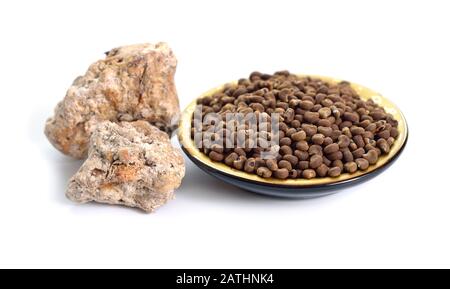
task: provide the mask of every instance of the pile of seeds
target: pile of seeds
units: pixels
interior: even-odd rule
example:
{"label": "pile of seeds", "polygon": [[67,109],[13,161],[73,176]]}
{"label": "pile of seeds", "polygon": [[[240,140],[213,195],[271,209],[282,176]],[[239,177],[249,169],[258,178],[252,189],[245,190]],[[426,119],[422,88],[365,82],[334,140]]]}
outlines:
{"label": "pile of seeds", "polygon": [[[359,170],[365,170],[371,165],[375,164],[381,155],[388,153],[398,134],[397,121],[381,107],[371,100],[363,101],[351,87],[350,83],[344,81],[336,84],[310,77],[301,77],[291,74],[287,71],[280,71],[272,75],[253,72],[248,79],[240,79],[237,84],[228,84],[220,91],[197,100],[201,120],[193,118],[191,134],[200,150],[214,161],[222,162],[233,168],[258,175],[264,178],[274,177],[279,179],[294,178],[336,177],[344,173],[354,173]],[[254,130],[247,123],[231,126],[226,116],[228,113],[262,116],[269,122],[272,116],[277,116],[279,130],[277,134],[271,133],[276,130],[262,131]],[[247,137],[242,147],[235,146],[240,132]],[[276,136],[277,144],[269,147],[261,145],[269,141],[274,141]],[[206,120],[211,113],[217,115],[219,119],[214,121]],[[262,157],[263,152],[273,152],[272,158]],[[237,129],[230,131],[230,126]],[[256,143],[250,140],[257,139]]]}

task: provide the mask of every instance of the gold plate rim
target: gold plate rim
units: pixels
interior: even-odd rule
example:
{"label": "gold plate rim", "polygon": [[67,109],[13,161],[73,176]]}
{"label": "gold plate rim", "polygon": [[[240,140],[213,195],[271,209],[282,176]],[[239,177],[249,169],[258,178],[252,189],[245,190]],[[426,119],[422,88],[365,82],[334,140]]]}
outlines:
{"label": "gold plate rim", "polygon": [[[308,179],[288,179],[264,178],[257,176],[259,175],[249,173],[232,168],[223,163],[213,161],[199,150],[195,146],[194,142],[191,138],[191,120],[198,99],[212,94],[221,90],[225,84],[220,85],[205,92],[191,102],[183,111],[180,119],[178,133],[178,139],[184,151],[196,160],[209,168],[226,175],[266,185],[275,185],[293,187],[311,187],[343,183],[367,175],[388,164],[403,148],[406,143],[408,134],[408,127],[404,115],[394,103],[377,92],[362,85],[350,82],[353,89],[355,89],[362,99],[366,100],[372,98],[376,103],[380,105],[389,113],[391,113],[398,122],[398,128],[399,134],[389,153],[380,157],[376,164],[370,166],[364,171],[358,171],[354,173],[344,173],[337,177],[328,177]],[[342,81],[341,79],[318,75],[296,74],[300,77],[307,77],[318,78],[326,82],[335,83]],[[227,83],[236,83],[236,81],[232,81]]]}

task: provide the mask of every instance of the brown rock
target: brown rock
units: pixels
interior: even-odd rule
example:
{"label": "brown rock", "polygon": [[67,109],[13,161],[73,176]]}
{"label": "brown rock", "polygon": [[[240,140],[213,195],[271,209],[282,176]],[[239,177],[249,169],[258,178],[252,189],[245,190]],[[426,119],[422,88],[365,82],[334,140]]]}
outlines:
{"label": "brown rock", "polygon": [[47,120],[45,133],[52,144],[63,153],[78,158],[86,157],[90,136],[98,123],[107,120],[114,122],[125,121],[145,120],[170,134],[176,127],[176,120],[179,114],[179,104],[174,83],[174,75],[176,68],[176,58],[166,43],[133,45],[116,48],[106,53],[106,58],[98,61],[91,65],[85,75],[76,78],[63,100],[56,106],[54,117]]}
{"label": "brown rock", "polygon": [[93,201],[102,203],[117,204],[133,207],[137,207],[148,212],[151,212],[174,197],[174,189],[178,188],[185,173],[184,160],[179,150],[172,147],[168,135],[145,121],[125,122],[118,124],[106,121],[99,124],[91,137],[88,158],[79,170],[70,180],[66,194],[69,199],[81,203]]}

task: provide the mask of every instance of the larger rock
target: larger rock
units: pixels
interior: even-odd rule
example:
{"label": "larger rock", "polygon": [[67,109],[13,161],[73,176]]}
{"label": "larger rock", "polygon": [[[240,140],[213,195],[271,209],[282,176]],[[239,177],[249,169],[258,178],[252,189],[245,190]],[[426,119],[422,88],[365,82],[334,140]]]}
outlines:
{"label": "larger rock", "polygon": [[100,123],[92,134],[88,158],[79,170],[70,180],[66,194],[69,199],[82,203],[93,201],[102,203],[117,204],[140,208],[149,212],[164,204],[174,196],[173,192],[180,184],[185,172],[184,161],[180,151],[172,147],[167,134],[144,121],[124,122],[119,124],[108,122]]}
{"label": "larger rock", "polygon": [[175,129],[179,112],[179,103],[174,82],[174,75],[176,68],[176,58],[167,44],[162,43],[155,44],[144,44],[125,46],[114,49],[106,53],[106,58],[98,61],[91,65],[85,75],[77,78],[68,90],[64,100],[57,105],[54,117],[49,119],[46,124],[45,133],[52,144],[63,153],[78,158],[86,157],[89,138],[98,122],[107,120],[112,122],[141,120],[146,120],[169,134]]}

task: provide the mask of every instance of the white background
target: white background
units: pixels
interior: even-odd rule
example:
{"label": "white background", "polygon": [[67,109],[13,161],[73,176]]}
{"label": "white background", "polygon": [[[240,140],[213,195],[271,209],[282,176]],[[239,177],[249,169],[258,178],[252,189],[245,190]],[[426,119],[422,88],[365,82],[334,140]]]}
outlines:
{"label": "white background", "polygon": [[[447,1],[177,1],[0,1],[1,160],[0,171],[0,267],[289,267],[450,267],[450,211],[448,126],[450,118],[449,51],[450,10]],[[187,173],[176,199],[152,214],[145,214],[135,209],[95,204],[76,205],[64,197],[66,182],[81,164],[61,154],[50,146],[43,133],[44,123],[75,77],[84,73],[89,64],[102,57],[104,52],[121,44],[168,41],[178,58],[176,81],[182,108],[203,91],[227,81],[247,76],[253,69],[268,72],[284,69],[294,72],[329,75],[360,83],[381,92],[397,104],[405,114],[410,128],[410,138],[404,153],[390,169],[373,180],[331,196],[312,200],[281,200],[254,195],[215,180],[187,161]]]}

